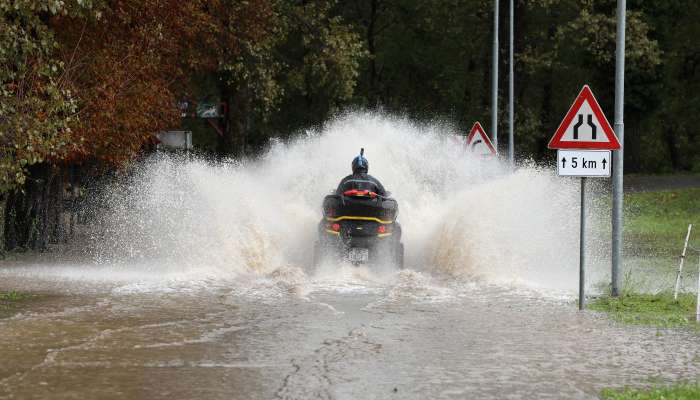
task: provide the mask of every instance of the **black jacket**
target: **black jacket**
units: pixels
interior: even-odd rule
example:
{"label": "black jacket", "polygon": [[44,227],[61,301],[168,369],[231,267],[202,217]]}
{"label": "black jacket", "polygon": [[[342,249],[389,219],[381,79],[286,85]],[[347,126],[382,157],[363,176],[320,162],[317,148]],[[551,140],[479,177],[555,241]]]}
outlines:
{"label": "black jacket", "polygon": [[336,191],[336,194],[341,194],[348,190],[356,189],[357,190],[368,190],[376,193],[381,196],[386,196],[386,192],[380,181],[366,173],[361,172],[355,174],[349,175],[342,179]]}

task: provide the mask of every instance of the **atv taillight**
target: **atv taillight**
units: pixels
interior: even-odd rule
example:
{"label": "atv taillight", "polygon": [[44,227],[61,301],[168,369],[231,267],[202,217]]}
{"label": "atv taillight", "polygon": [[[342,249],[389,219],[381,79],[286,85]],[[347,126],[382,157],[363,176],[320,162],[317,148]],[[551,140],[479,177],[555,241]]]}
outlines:
{"label": "atv taillight", "polygon": [[373,199],[377,197],[377,193],[369,191],[370,190],[362,190],[352,189],[344,192],[343,195],[347,196],[356,197],[369,197]]}
{"label": "atv taillight", "polygon": [[377,233],[379,234],[383,234],[387,232],[386,226],[384,225],[379,225],[377,228]]}
{"label": "atv taillight", "polygon": [[333,230],[335,232],[339,232],[341,227],[340,228],[340,224],[336,223],[335,223],[331,225],[331,230]]}

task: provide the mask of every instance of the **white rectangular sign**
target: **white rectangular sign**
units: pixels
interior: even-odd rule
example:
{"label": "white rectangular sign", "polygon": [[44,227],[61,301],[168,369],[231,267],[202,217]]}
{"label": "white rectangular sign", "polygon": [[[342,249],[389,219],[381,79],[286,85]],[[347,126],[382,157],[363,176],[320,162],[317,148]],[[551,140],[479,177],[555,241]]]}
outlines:
{"label": "white rectangular sign", "polygon": [[611,150],[557,150],[557,163],[558,175],[563,176],[592,177],[611,177]]}

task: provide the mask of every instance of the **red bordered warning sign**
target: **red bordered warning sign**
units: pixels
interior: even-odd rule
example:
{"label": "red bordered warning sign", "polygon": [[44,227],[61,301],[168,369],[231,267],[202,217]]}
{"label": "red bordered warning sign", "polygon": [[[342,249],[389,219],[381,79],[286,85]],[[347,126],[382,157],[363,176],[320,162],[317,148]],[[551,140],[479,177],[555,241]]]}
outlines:
{"label": "red bordered warning sign", "polygon": [[620,148],[620,143],[597,101],[588,85],[584,86],[548,144],[549,149],[592,149],[615,150]]}
{"label": "red bordered warning sign", "polygon": [[469,134],[467,138],[467,146],[470,151],[476,154],[481,155],[495,155],[496,151],[490,140],[486,134],[483,128],[479,122],[476,122],[471,129]]}

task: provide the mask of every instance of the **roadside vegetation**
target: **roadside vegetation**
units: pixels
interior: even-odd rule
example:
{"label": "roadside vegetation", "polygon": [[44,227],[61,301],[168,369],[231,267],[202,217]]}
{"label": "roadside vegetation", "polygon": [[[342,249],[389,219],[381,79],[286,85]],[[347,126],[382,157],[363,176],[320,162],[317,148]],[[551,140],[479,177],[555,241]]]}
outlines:
{"label": "roadside vegetation", "polygon": [[692,237],[696,244],[700,244],[700,187],[673,190],[625,194],[625,201],[625,240],[636,252],[660,256],[677,258],[680,254],[689,223],[693,223],[695,227]]}
{"label": "roadside vegetation", "polygon": [[4,305],[14,303],[30,298],[32,296],[27,294],[15,291],[10,291],[8,292],[0,292],[0,304]]}
{"label": "roadside vegetation", "polygon": [[[679,293],[678,299],[674,300],[672,291],[675,280],[675,274],[689,223],[694,223],[694,228],[690,243],[700,244],[700,188],[678,189],[648,192],[630,193],[625,195],[625,251],[632,266],[625,274],[621,296],[616,298],[605,295],[591,301],[587,307],[592,310],[609,313],[612,318],[621,323],[662,327],[677,327],[695,325],[695,302],[694,284],[692,290],[686,293]],[[683,274],[685,282],[695,282],[697,278],[697,254],[689,251],[687,257]]]}
{"label": "roadside vegetation", "polygon": [[660,387],[649,389],[625,389],[621,390],[609,389],[604,389],[601,393],[601,399],[606,400],[693,400],[700,399],[700,385],[696,384],[684,383],[668,387]]}
{"label": "roadside vegetation", "polygon": [[[5,214],[0,248],[42,250],[69,239],[72,232],[66,218],[89,193],[84,190],[99,176],[127,167],[136,159],[156,149],[158,131],[192,130],[195,149],[224,158],[254,156],[268,146],[270,138],[284,139],[311,126],[318,126],[346,109],[375,109],[404,114],[413,119],[446,119],[454,122],[456,132],[464,132],[477,120],[489,119],[489,85],[492,29],[491,6],[483,0],[426,1],[338,0],[296,1],[266,0],[234,1],[206,0],[0,0],[0,197],[0,214]],[[636,134],[626,137],[626,173],[700,172],[700,143],[697,127],[700,123],[700,70],[692,44],[700,32],[700,1],[680,0],[673,2],[634,2],[628,6],[626,67],[629,87],[625,112]],[[615,4],[608,0],[516,1],[514,10],[518,24],[515,71],[518,77],[516,150],[521,157],[545,161],[554,156],[544,146],[583,83],[590,83],[606,110],[612,108],[615,34]]]}
{"label": "roadside vegetation", "polygon": [[674,300],[672,293],[668,292],[654,294],[624,293],[619,297],[604,296],[596,299],[589,303],[588,308],[595,311],[606,312],[615,320],[622,323],[663,327],[674,327],[687,326],[694,323],[695,303],[695,295],[688,293],[679,294],[678,299]]}
{"label": "roadside vegetation", "polygon": [[30,300],[39,298],[38,296],[26,293],[14,291],[8,291],[4,292],[0,291],[0,318],[10,316],[17,311],[18,307]]}

